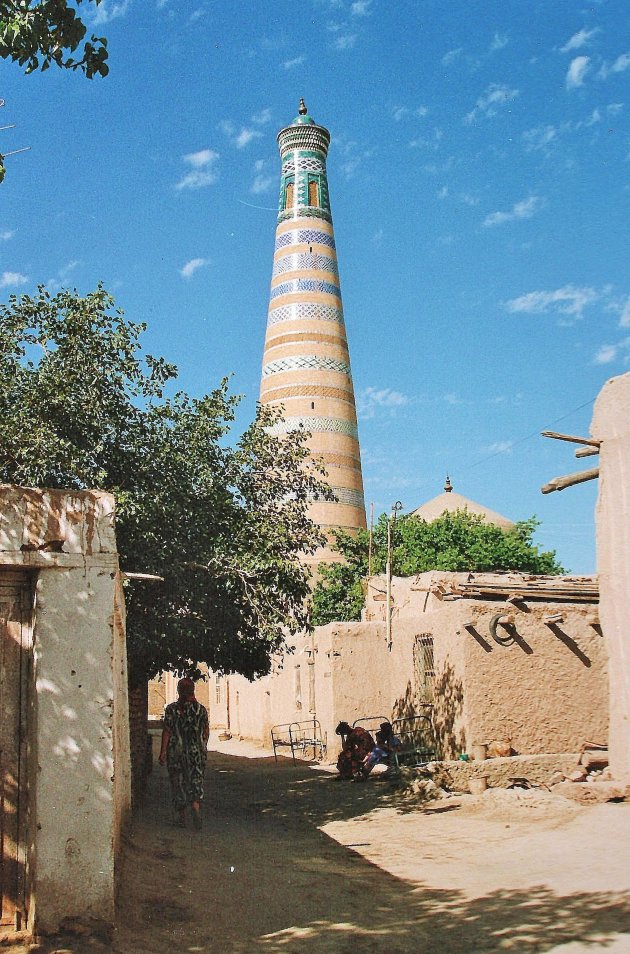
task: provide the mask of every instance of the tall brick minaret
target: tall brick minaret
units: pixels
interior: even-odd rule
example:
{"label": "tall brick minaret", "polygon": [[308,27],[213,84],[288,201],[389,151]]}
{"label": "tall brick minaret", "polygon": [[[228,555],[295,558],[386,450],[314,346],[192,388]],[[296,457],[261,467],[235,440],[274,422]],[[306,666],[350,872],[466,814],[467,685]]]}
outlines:
{"label": "tall brick minaret", "polygon": [[[351,530],[366,526],[361,465],[354,394],[342,304],[326,170],[330,132],[313,121],[301,99],[298,116],[277,137],[282,162],[279,209],[260,395],[261,404],[283,404],[285,412],[282,429],[288,431],[302,424],[312,435],[309,445],[313,456],[324,462],[337,502],[313,501],[310,516],[325,530],[340,528]],[[319,554],[318,559],[326,559],[330,553]]]}

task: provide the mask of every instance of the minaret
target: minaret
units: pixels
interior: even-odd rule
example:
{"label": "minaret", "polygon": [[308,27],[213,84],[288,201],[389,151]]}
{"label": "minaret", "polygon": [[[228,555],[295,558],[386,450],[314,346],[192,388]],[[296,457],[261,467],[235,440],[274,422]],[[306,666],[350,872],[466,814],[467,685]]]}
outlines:
{"label": "minaret", "polygon": [[[341,296],[326,170],[330,133],[309,116],[304,101],[300,99],[299,114],[277,137],[282,164],[279,209],[260,395],[261,404],[283,404],[285,413],[281,429],[288,432],[302,424],[312,435],[309,445],[313,457],[323,461],[337,502],[313,501],[310,516],[326,531],[336,528],[351,530],[366,526],[365,510],[355,402]],[[326,559],[329,554],[323,553],[317,559]]]}

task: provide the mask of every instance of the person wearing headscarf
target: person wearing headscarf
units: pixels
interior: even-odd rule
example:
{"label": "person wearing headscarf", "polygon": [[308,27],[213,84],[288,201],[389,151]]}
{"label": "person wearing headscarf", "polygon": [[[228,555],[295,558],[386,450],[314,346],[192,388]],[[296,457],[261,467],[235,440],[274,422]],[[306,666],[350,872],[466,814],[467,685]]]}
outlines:
{"label": "person wearing headscarf", "polygon": [[369,775],[375,765],[381,763],[390,764],[392,755],[401,748],[401,741],[394,733],[391,723],[385,722],[380,724],[379,730],[376,734],[376,744],[363,761],[363,763],[354,777],[354,781],[364,781]]}
{"label": "person wearing headscarf", "polygon": [[183,678],[177,683],[178,699],[165,707],[161,746],[159,761],[163,766],[166,762],[170,783],[172,803],[180,826],[186,827],[186,809],[190,807],[193,825],[197,829],[202,828],[201,806],[204,794],[204,774],[209,734],[208,711],[195,699],[195,685],[191,678]]}
{"label": "person wearing headscarf", "polygon": [[364,759],[374,747],[374,741],[371,735],[367,730],[360,726],[351,727],[348,723],[341,721],[335,729],[336,734],[342,736],[342,748],[337,761],[337,769],[341,779],[351,780],[361,767]]}

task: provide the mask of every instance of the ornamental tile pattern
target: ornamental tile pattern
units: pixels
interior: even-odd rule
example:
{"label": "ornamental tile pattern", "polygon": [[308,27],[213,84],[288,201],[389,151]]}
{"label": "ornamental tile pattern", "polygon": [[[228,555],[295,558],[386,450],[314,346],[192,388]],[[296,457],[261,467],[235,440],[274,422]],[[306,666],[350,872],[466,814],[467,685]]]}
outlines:
{"label": "ornamental tile pattern", "polygon": [[284,417],[270,429],[278,435],[299,428],[309,431],[309,454],[331,470],[330,482],[336,501],[313,498],[309,505],[310,515],[324,529],[366,527],[355,403],[347,345],[330,208],[326,164],[330,133],[313,122],[300,108],[300,116],[277,135],[281,159],[280,199],[261,386],[261,400],[268,405],[284,405]]}
{"label": "ornamental tile pattern", "polygon": [[282,233],[276,240],[275,246],[275,250],[294,244],[316,244],[325,245],[334,249],[335,245],[334,237],[323,231],[314,229],[300,229]]}
{"label": "ornamental tile pattern", "polygon": [[[365,505],[364,496],[363,492],[348,488],[331,487],[331,489],[337,499],[337,503],[364,509]],[[310,499],[317,500],[325,500],[320,496],[312,495]]]}
{"label": "ornamental tile pattern", "polygon": [[280,306],[269,312],[268,323],[271,326],[279,322],[298,320],[320,320],[338,322],[342,324],[344,320],[342,308],[338,307],[311,302],[297,302]]}
{"label": "ornamental tile pattern", "polygon": [[344,419],[329,417],[305,416],[285,416],[283,420],[276,423],[269,429],[272,434],[280,434],[301,428],[312,433],[323,432],[337,433],[358,439],[358,428],[354,422]]}
{"label": "ornamental tile pattern", "polygon": [[303,269],[312,269],[330,272],[336,277],[338,276],[337,261],[322,254],[312,253],[290,253],[277,260],[274,265],[272,275],[274,277],[288,271],[297,271]]}
{"label": "ornamental tile pattern", "polygon": [[313,153],[305,155],[304,153],[291,153],[287,159],[282,164],[282,175],[292,174],[296,171],[309,171],[317,173],[326,173],[326,168],[325,163],[322,158]]}
{"label": "ornamental tile pattern", "polygon": [[311,279],[295,279],[281,284],[271,290],[270,297],[272,300],[283,295],[304,292],[319,292],[334,295],[339,295],[339,287],[328,282]]}
{"label": "ornamental tile pattern", "polygon": [[278,220],[279,223],[293,219],[308,218],[317,218],[332,223],[332,217],[329,211],[316,207],[311,207],[305,205],[285,210],[278,214]]}
{"label": "ornamental tile pattern", "polygon": [[264,365],[262,371],[263,377],[282,372],[305,370],[317,370],[332,371],[346,374],[350,376],[350,366],[348,362],[322,355],[297,355],[276,360]]}

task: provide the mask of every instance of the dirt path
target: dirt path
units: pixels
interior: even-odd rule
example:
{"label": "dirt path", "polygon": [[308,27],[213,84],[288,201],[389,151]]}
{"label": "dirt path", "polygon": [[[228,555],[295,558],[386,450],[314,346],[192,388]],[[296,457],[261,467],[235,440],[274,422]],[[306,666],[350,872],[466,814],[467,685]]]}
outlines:
{"label": "dirt path", "polygon": [[534,952],[630,954],[630,806],[610,804],[588,809],[526,793],[515,798],[491,791],[476,801],[469,797],[424,811],[404,801],[384,783],[373,779],[363,786],[337,782],[333,774],[259,757],[236,742],[210,754],[203,832],[172,828],[165,771],[158,768],[151,779],[148,803],[136,821],[128,846],[118,935],[114,948],[102,946],[96,938],[67,939],[66,946],[39,946],[35,951],[79,954],[112,950],[120,954],[171,954],[175,951],[208,954],[252,954],[259,952],[366,952],[430,954],[483,954],[491,951]]}

